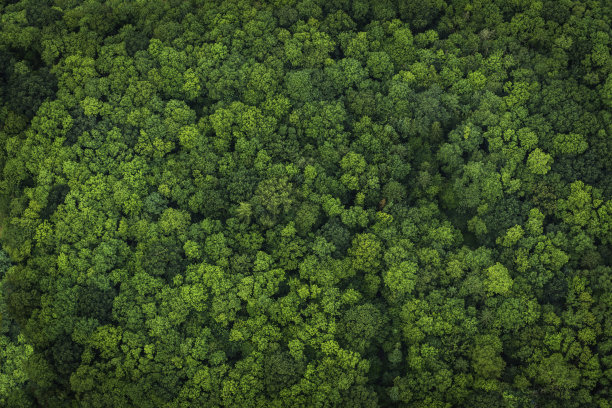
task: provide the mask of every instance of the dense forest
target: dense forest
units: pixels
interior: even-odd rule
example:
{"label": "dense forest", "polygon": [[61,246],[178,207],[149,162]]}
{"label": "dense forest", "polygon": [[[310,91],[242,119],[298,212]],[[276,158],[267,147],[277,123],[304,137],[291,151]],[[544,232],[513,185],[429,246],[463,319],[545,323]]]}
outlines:
{"label": "dense forest", "polygon": [[612,407],[612,3],[603,0],[0,0],[0,407],[178,407],[408,407],[430,408]]}

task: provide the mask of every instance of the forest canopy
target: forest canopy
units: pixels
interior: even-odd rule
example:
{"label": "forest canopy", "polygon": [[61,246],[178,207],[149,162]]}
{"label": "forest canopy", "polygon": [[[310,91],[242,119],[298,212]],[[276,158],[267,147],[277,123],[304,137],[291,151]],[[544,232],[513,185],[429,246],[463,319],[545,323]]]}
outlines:
{"label": "forest canopy", "polygon": [[0,407],[233,407],[612,408],[612,5],[607,0],[16,0],[0,1]]}

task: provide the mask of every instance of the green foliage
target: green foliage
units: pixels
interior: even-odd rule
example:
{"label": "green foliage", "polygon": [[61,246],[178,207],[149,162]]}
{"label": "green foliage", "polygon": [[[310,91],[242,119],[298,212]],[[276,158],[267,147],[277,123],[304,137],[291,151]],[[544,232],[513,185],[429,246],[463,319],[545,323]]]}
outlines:
{"label": "green foliage", "polygon": [[527,167],[531,173],[539,175],[545,175],[551,169],[552,157],[538,148],[537,148],[529,154],[527,161]]}
{"label": "green foliage", "polygon": [[509,275],[508,270],[504,266],[499,263],[495,264],[487,269],[485,284],[488,291],[494,294],[504,294],[508,293],[511,287],[513,282]]}
{"label": "green foliage", "polygon": [[612,399],[612,168],[612,57],[610,1],[394,0],[129,1],[11,0],[0,4],[0,407],[17,407],[587,407],[610,408]]}

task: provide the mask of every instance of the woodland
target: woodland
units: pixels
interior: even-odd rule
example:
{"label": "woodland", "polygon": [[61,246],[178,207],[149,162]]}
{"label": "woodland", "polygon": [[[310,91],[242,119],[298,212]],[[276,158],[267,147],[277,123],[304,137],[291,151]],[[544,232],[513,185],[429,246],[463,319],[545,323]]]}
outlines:
{"label": "woodland", "polygon": [[612,408],[612,2],[597,0],[0,0],[0,407],[15,408],[363,407],[470,408]]}

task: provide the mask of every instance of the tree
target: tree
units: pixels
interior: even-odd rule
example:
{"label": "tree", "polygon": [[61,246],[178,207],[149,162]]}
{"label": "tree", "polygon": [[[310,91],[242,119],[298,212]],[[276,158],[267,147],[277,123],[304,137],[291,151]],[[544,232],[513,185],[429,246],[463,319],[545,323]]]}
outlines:
{"label": "tree", "polygon": [[485,281],[486,286],[488,291],[494,294],[507,294],[511,287],[513,282],[509,275],[508,270],[504,266],[499,263],[495,264],[487,269],[487,277]]}
{"label": "tree", "polygon": [[611,139],[610,7],[603,1],[445,1],[341,0],[123,1],[13,0],[0,3],[0,376],[0,406],[185,407],[366,407],[389,406],[442,407],[610,407],[612,278]]}
{"label": "tree", "polygon": [[544,152],[538,148],[537,148],[528,155],[527,164],[528,168],[531,173],[539,175],[543,175],[547,173],[550,169],[550,165],[552,162],[552,157]]}

